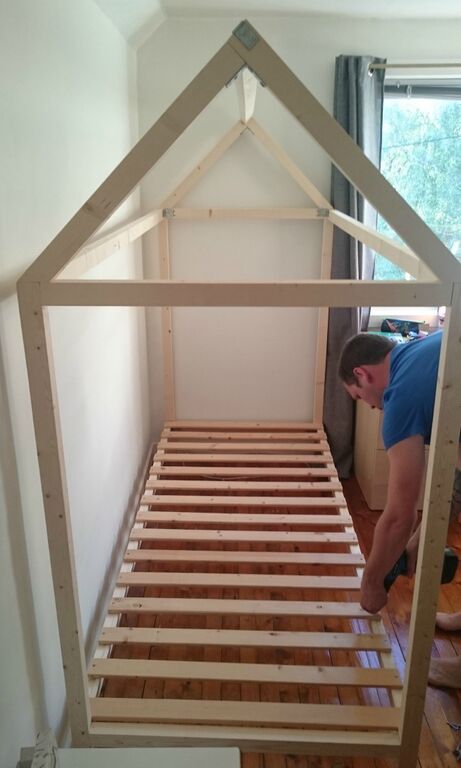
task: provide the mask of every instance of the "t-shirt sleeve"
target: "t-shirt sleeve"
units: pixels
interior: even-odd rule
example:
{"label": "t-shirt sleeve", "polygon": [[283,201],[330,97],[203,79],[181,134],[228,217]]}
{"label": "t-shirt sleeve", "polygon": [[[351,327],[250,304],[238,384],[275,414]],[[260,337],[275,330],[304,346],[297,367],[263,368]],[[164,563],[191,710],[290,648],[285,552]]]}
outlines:
{"label": "t-shirt sleeve", "polygon": [[408,402],[408,399],[395,398],[391,405],[390,402],[384,413],[382,429],[382,437],[384,446],[387,450],[399,442],[415,435],[420,435],[424,438],[426,431],[424,421],[420,410],[415,405]]}

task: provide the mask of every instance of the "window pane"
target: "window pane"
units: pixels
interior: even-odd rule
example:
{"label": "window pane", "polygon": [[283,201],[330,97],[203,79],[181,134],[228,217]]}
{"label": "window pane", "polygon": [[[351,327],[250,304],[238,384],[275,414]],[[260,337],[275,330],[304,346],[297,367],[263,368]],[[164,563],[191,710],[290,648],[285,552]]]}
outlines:
{"label": "window pane", "polygon": [[[384,102],[381,170],[384,175],[461,262],[461,229],[459,211],[461,200],[461,101],[456,99],[436,98],[415,98],[388,96]],[[376,257],[375,279],[403,279],[404,273],[381,256]],[[378,230],[399,241],[398,237],[383,219],[378,217]]]}

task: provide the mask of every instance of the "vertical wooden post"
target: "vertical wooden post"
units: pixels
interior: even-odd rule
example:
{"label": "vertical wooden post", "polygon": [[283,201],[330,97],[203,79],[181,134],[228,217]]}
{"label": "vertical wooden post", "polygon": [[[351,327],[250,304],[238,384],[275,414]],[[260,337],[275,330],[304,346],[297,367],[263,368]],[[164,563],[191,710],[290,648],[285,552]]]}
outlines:
{"label": "vertical wooden post", "polygon": [[[328,329],[329,307],[320,307],[318,311],[318,325],[315,370],[314,393],[313,421],[317,423],[323,423],[323,415],[325,380],[326,357]],[[320,278],[327,280],[331,277],[331,269],[333,234],[333,224],[326,218],[323,223],[323,228]]]}
{"label": "vertical wooden post", "polygon": [[[164,398],[165,420],[174,420],[176,417],[175,394],[174,361],[173,338],[172,307],[162,307],[161,312],[164,383]],[[160,278],[164,280],[171,280],[171,272],[169,246],[169,224],[166,218],[158,225],[159,241],[159,252]]]}
{"label": "vertical wooden post", "polygon": [[461,284],[454,284],[452,305],[447,314],[438,375],[438,386],[435,406],[425,492],[421,539],[409,637],[409,653],[406,670],[401,729],[401,749],[399,759],[399,768],[412,768],[416,765],[426,691],[427,680],[442,564],[442,555],[447,533],[454,472],[461,420]]}
{"label": "vertical wooden post", "polygon": [[89,708],[86,677],[86,665],[72,537],[56,390],[54,376],[47,311],[42,305],[40,284],[19,282],[18,293],[30,389],[48,539],[67,696],[67,705],[74,744],[87,735],[89,727]]}

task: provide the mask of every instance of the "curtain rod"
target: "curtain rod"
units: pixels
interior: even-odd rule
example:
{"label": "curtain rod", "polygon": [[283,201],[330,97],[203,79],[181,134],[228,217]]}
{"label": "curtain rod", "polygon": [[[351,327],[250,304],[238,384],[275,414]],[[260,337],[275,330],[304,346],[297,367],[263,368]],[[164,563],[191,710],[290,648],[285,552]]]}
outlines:
{"label": "curtain rod", "polygon": [[380,69],[410,69],[423,68],[427,69],[442,68],[444,69],[461,68],[461,62],[453,62],[439,63],[435,62],[429,63],[412,63],[406,62],[404,63],[378,63],[369,65],[369,71]]}

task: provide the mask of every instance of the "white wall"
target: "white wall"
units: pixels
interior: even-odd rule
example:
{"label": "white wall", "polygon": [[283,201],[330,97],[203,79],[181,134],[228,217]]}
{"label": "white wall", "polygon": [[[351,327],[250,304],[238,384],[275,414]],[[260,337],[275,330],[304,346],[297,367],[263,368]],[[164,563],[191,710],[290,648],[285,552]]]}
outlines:
{"label": "white wall", "polygon": [[[178,405],[179,417],[235,417],[310,418],[312,414],[312,356],[316,341],[313,314],[254,311],[176,310],[174,320]],[[299,15],[292,17],[249,16],[252,24],[329,111],[332,112],[335,57],[340,54],[371,54],[397,61],[458,59],[461,21],[382,21]],[[312,277],[318,268],[318,234],[313,224],[220,225],[177,222],[172,224],[172,266],[174,278],[247,279]],[[240,18],[169,18],[138,52],[138,94],[141,132],[145,131],[232,33]],[[203,183],[184,203],[202,205],[300,205],[299,194],[285,183],[285,178],[259,149],[253,159],[251,137],[246,136],[232,150],[231,161],[224,160],[213,170],[212,181]],[[143,208],[147,210],[161,201],[239,117],[238,106],[233,85],[220,94],[207,111],[191,126],[143,184]],[[259,89],[256,104],[256,117],[327,197],[330,189],[330,164],[327,157],[265,89]],[[156,394],[161,388],[158,313],[153,312],[149,335]],[[144,255],[150,274],[156,274],[154,239],[148,236]],[[157,425],[163,420],[158,398],[153,405]]]}
{"label": "white wall", "polygon": [[[0,189],[0,436],[0,609],[2,617],[0,648],[2,667],[0,702],[0,766],[15,766],[21,745],[34,743],[36,731],[46,724],[63,733],[65,695],[26,371],[14,282],[127,152],[135,140],[135,59],[126,44],[92,0],[70,3],[59,0],[17,0],[1,4],[0,51],[2,115],[0,121],[1,182]],[[78,561],[78,574],[84,627],[91,626],[95,603],[133,488],[147,454],[149,420],[145,372],[145,325],[143,316],[125,311],[55,310],[51,316],[68,473],[69,494]],[[140,255],[120,254],[114,265],[100,265],[100,272],[122,277],[140,275]],[[125,208],[123,215],[128,216],[136,203],[136,197]]]}

